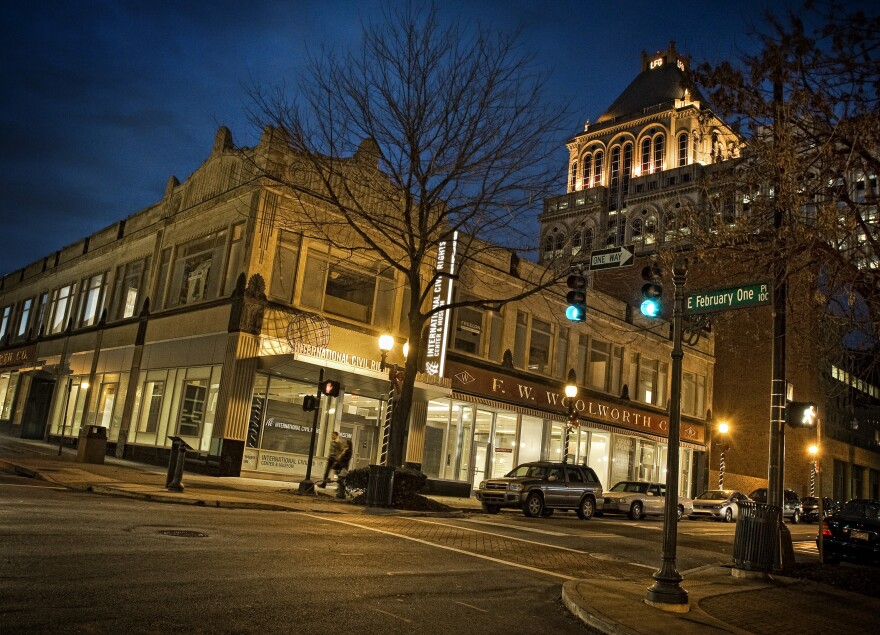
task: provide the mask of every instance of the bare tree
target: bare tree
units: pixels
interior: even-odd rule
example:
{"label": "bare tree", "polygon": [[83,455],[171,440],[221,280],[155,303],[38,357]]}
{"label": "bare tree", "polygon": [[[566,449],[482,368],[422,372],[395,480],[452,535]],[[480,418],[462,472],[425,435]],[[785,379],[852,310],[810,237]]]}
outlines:
{"label": "bare tree", "polygon": [[[519,253],[537,244],[533,222],[536,211],[560,177],[559,161],[553,161],[565,108],[547,105],[542,96],[548,73],[522,52],[519,33],[508,35],[441,21],[436,7],[388,4],[377,22],[364,24],[359,50],[342,54],[326,50],[313,59],[294,99],[289,99],[282,88],[253,88],[255,122],[271,129],[285,150],[263,162],[265,174],[299,205],[283,222],[285,227],[349,252],[363,251],[405,280],[410,349],[398,403],[393,413],[389,465],[401,465],[404,427],[408,419],[414,386],[432,315],[460,306],[473,305],[496,308],[556,284],[561,273],[534,268],[517,286],[501,286],[477,299],[431,302],[432,289],[445,278],[467,285],[466,272],[494,266],[516,274]],[[446,249],[453,234],[458,236],[455,269],[437,267],[438,253]]]}
{"label": "bare tree", "polygon": [[757,52],[741,56],[738,64],[701,65],[695,77],[706,89],[717,111],[744,135],[746,146],[734,170],[719,170],[716,177],[707,181],[706,206],[688,225],[688,240],[698,246],[705,261],[714,261],[727,271],[766,271],[771,277],[778,267],[784,267],[792,312],[812,311],[812,319],[796,321],[795,325],[813,325],[812,336],[825,335],[821,352],[843,367],[873,372],[865,366],[875,361],[880,318],[880,219],[878,215],[878,176],[880,172],[880,112],[877,107],[880,84],[880,18],[843,3],[806,3],[801,13],[765,14]]}

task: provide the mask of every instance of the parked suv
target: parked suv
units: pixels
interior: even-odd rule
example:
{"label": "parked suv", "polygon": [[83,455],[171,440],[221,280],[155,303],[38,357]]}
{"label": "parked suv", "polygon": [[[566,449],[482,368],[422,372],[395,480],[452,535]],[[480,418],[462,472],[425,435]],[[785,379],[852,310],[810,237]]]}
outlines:
{"label": "parked suv", "polygon": [[521,464],[503,477],[482,481],[475,493],[476,498],[481,501],[484,511],[491,514],[498,513],[501,508],[520,508],[527,517],[551,516],[555,510],[574,510],[583,521],[593,517],[598,505],[601,510],[603,500],[602,486],[595,472],[589,467],[563,463],[541,461]]}
{"label": "parked suv", "polygon": [[[793,525],[800,522],[802,513],[800,499],[794,490],[784,489],[784,503],[782,513],[784,519],[790,519]],[[748,497],[759,503],[767,503],[767,488],[760,488],[753,491]]]}

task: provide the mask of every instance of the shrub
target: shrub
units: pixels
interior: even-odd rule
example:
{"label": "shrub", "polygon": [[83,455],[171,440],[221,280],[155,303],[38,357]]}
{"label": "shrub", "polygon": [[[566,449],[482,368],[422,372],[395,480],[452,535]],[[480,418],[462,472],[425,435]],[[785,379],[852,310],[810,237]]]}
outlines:
{"label": "shrub", "polygon": [[[406,467],[400,467],[395,470],[392,494],[392,505],[395,505],[418,494],[427,487],[427,475],[417,470]],[[356,496],[360,493],[365,493],[368,487],[369,475],[369,466],[348,471],[346,479],[346,489]]]}

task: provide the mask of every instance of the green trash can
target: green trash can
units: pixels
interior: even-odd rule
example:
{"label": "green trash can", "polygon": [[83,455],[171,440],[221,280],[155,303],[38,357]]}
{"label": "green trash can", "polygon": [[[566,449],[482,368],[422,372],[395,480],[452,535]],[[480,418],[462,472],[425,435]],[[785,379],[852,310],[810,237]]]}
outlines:
{"label": "green trash can", "polygon": [[750,501],[740,501],[738,505],[739,511],[736,525],[733,549],[733,560],[735,568],[751,571],[770,572],[777,558],[779,525],[781,521],[781,508],[767,504]]}

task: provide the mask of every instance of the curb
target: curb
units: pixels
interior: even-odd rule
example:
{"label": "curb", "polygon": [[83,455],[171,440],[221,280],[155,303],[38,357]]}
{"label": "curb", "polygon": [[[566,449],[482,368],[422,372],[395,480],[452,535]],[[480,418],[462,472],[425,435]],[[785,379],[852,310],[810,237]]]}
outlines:
{"label": "curb", "polygon": [[570,580],[563,583],[562,590],[562,600],[565,607],[576,617],[582,622],[591,628],[605,635],[638,635],[638,633],[629,629],[618,623],[603,616],[601,617],[590,612],[575,601],[574,596],[579,595],[576,587],[583,581],[579,580]]}

